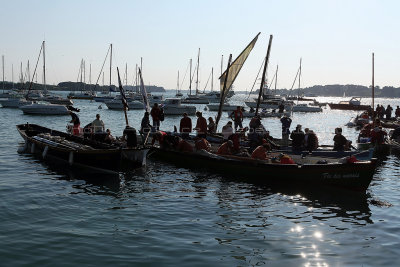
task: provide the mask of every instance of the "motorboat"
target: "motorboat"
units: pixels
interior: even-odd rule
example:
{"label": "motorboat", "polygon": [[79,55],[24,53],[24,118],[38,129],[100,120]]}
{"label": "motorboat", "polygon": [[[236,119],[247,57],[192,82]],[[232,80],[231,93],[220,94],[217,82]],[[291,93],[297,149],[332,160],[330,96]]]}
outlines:
{"label": "motorboat", "polygon": [[72,100],[67,98],[63,98],[59,96],[51,95],[46,95],[42,97],[37,100],[44,101],[48,102],[52,104],[68,105],[73,105],[73,101]]}
{"label": "motorboat", "polygon": [[0,99],[0,103],[3,108],[19,108],[20,106],[32,104],[34,102],[30,101],[29,101],[24,98],[10,97],[12,98]]}
{"label": "motorboat", "polygon": [[167,98],[164,103],[162,107],[165,115],[183,115],[181,114],[186,113],[189,115],[194,115],[196,112],[196,107],[192,106],[182,105],[181,103],[181,99],[179,98]]}
{"label": "motorboat", "polygon": [[80,99],[89,100],[93,100],[96,95],[96,93],[94,92],[90,92],[90,91],[88,92],[82,92],[78,93],[72,92],[66,96],[70,99]]}
{"label": "motorboat", "polygon": [[[224,103],[222,106],[222,111],[235,111],[237,109],[238,105],[232,105],[228,103]],[[207,107],[210,111],[218,111],[219,109],[220,104],[208,104]]]}
{"label": "motorboat", "polygon": [[19,107],[23,112],[24,114],[45,115],[68,115],[69,111],[66,106],[57,104],[51,104],[47,102],[42,101],[38,101],[38,102],[27,105],[24,105]]}
{"label": "motorboat", "polygon": [[318,106],[310,106],[307,104],[297,104],[293,106],[292,107],[291,111],[294,112],[321,112],[322,110],[322,108]]}
{"label": "motorboat", "polygon": [[[107,100],[104,102],[108,109],[119,110],[123,110],[124,106],[122,103],[121,99],[115,98],[116,99],[108,100]],[[144,109],[144,105],[143,102],[135,100],[128,100],[127,103],[129,109]]]}
{"label": "motorboat", "polygon": [[338,104],[332,103],[327,104],[329,105],[331,109],[350,110],[367,110],[371,108],[371,106],[369,105],[361,105],[361,97],[354,97],[347,101],[340,101]]}
{"label": "motorboat", "polygon": [[188,95],[187,97],[182,99],[182,103],[189,104],[209,104],[209,100],[205,98],[200,97],[195,95]]}

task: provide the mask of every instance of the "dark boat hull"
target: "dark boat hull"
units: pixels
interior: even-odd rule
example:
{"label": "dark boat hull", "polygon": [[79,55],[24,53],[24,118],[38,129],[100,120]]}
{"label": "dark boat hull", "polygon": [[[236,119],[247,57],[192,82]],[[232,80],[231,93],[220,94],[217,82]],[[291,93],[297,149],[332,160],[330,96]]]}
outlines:
{"label": "dark boat hull", "polygon": [[329,105],[331,109],[349,110],[369,110],[367,109],[372,108],[368,105],[359,105],[341,104],[335,104],[331,103],[327,105]]}
{"label": "dark boat hull", "polygon": [[152,155],[159,159],[168,161],[185,167],[189,167],[201,170],[213,171],[246,181],[263,184],[297,184],[303,186],[319,188],[321,186],[331,186],[360,191],[365,191],[368,187],[372,179],[376,166],[376,160],[352,163],[324,164],[312,164],[308,165],[264,163],[264,162],[247,158],[239,159],[235,158],[211,157],[207,155],[192,153],[186,153],[156,148]]}
{"label": "dark boat hull", "polygon": [[[25,141],[25,151],[39,155],[42,159],[50,158],[57,159],[67,163],[71,166],[83,166],[105,171],[120,171],[127,167],[132,168],[140,167],[146,164],[146,156],[149,148],[126,149],[111,145],[86,139],[36,125],[17,125],[17,129]],[[74,142],[70,145],[61,143],[39,137],[39,133],[45,133],[64,138],[69,141]],[[72,145],[76,145],[74,148]]]}

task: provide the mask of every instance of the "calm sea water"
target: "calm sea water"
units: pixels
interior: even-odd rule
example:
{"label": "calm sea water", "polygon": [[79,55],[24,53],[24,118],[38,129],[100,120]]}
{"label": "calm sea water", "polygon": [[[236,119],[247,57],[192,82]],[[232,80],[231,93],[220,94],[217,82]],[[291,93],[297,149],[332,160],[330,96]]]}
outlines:
{"label": "calm sea water", "polygon": [[[299,192],[295,189],[263,187],[231,180],[227,177],[214,174],[210,171],[198,172],[150,159],[147,167],[123,174],[118,177],[90,177],[83,173],[61,168],[16,151],[24,144],[14,125],[27,122],[34,123],[64,131],[70,116],[54,116],[48,117],[23,115],[21,110],[1,108],[0,113],[0,215],[0,266],[72,266],[294,266],[400,266],[400,193],[399,189],[400,159],[398,155],[390,155],[381,162],[366,194],[341,194],[318,192]],[[316,131],[321,144],[332,144],[334,127],[342,126],[346,137],[354,141],[358,131],[343,126],[356,112],[349,111],[332,111],[328,108],[317,114],[294,114],[292,127],[299,123]],[[120,135],[124,126],[123,112],[97,108],[99,103],[76,99],[75,106],[82,109],[79,115],[83,125],[92,121],[99,112],[107,127],[112,130],[114,135]],[[280,137],[280,123],[278,119],[263,119],[264,124],[274,136]],[[131,124],[137,127],[144,111],[128,111]],[[179,123],[179,118],[173,117],[163,121],[162,128],[169,130]],[[398,105],[400,100],[376,99],[376,103]],[[246,95],[236,95],[231,102],[240,103]],[[341,99],[319,97],[320,101],[336,102]],[[225,112],[220,126],[228,120]],[[216,114],[204,111],[205,117]],[[205,105],[197,105],[202,111]]]}

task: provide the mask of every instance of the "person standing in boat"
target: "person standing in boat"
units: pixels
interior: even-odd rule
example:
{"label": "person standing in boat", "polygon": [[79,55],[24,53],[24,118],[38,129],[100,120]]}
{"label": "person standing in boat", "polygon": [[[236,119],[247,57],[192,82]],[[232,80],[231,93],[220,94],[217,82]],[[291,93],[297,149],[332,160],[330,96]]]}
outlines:
{"label": "person standing in boat", "polygon": [[279,110],[278,111],[279,113],[283,113],[284,111],[284,106],[283,102],[280,102],[279,106],[278,107]]}
{"label": "person standing in boat", "polygon": [[400,117],[400,108],[398,105],[395,111],[395,116],[396,118]]}
{"label": "person standing in boat", "polygon": [[290,132],[290,128],[292,121],[288,116],[284,115],[281,119],[282,127],[282,138],[283,144],[284,146],[288,146],[289,136]]}
{"label": "person standing in boat", "polygon": [[70,123],[73,123],[72,134],[74,135],[78,135],[76,136],[80,135],[80,121],[78,115],[70,111],[69,113],[71,117],[71,119]]}
{"label": "person standing in boat", "polygon": [[295,151],[301,151],[304,149],[305,135],[301,128],[302,127],[299,123],[296,127],[296,128],[290,135],[291,140],[292,138],[292,150]]}
{"label": "person standing in boat", "polygon": [[250,132],[250,133],[254,133],[257,128],[259,128],[262,123],[261,122],[261,116],[259,115],[255,116],[251,119],[251,120],[249,124]]}
{"label": "person standing in boat", "polygon": [[335,135],[333,139],[334,143],[334,147],[333,150],[338,151],[343,151],[348,148],[349,143],[347,139],[342,135],[342,128],[336,128],[335,131]]}
{"label": "person standing in boat", "polygon": [[144,117],[142,118],[141,125],[140,133],[142,134],[146,134],[151,131],[151,127],[149,115],[149,112],[146,111],[144,114]]}
{"label": "person standing in boat", "polygon": [[225,140],[225,141],[229,139],[229,138],[233,133],[232,122],[230,121],[228,121],[227,124],[222,127],[222,131],[221,132],[223,136],[223,140]]}
{"label": "person standing in boat", "polygon": [[216,126],[214,121],[212,117],[209,117],[208,120],[209,122],[207,128],[208,126],[208,133],[212,134],[216,133]]}
{"label": "person standing in boat", "polygon": [[234,122],[234,126],[236,132],[237,130],[237,128],[241,129],[243,128],[242,124],[243,118],[243,113],[240,106],[237,106],[236,110],[232,112],[230,117]]}
{"label": "person standing in boat", "polygon": [[207,128],[207,122],[205,118],[203,117],[201,112],[199,111],[196,112],[197,120],[196,127],[193,129],[197,131],[197,137],[206,138]]}
{"label": "person standing in boat", "polygon": [[161,116],[161,110],[156,102],[154,104],[150,112],[150,114],[153,120],[153,126],[155,129],[155,131],[158,131],[160,126]]}
{"label": "person standing in boat", "polygon": [[390,120],[391,118],[391,116],[393,109],[390,105],[388,105],[385,112],[386,116],[386,119]]}
{"label": "person standing in boat", "polygon": [[103,133],[105,132],[105,128],[104,123],[100,118],[100,114],[96,114],[96,118],[91,124],[92,127],[95,134],[98,133]]}
{"label": "person standing in boat", "polygon": [[183,113],[183,117],[180,121],[180,126],[179,130],[183,139],[189,139],[189,133],[191,133],[192,129],[192,121],[190,117],[189,118],[187,112]]}
{"label": "person standing in boat", "polygon": [[385,143],[386,135],[387,137],[387,132],[383,130],[381,126],[380,127],[376,126],[371,133],[371,143],[374,144],[381,144]]}

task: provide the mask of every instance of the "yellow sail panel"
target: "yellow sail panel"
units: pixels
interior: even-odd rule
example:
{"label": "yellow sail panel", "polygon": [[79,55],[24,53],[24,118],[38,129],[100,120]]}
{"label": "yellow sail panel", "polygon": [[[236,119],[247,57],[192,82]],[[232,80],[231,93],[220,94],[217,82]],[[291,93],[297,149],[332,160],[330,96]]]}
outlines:
{"label": "yellow sail panel", "polygon": [[[233,62],[230,67],[227,79],[226,88],[225,92],[223,96],[225,98],[231,88],[233,83],[238,75],[244,63],[255,45],[256,42],[260,33],[259,32],[256,36],[241,53]],[[225,71],[220,77],[220,85],[221,97],[224,85],[226,74],[226,69]]]}

